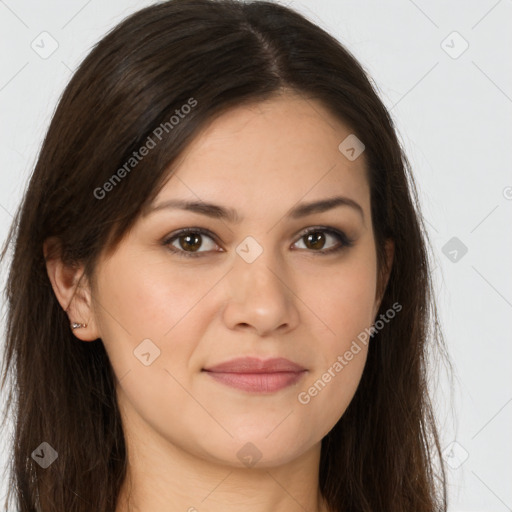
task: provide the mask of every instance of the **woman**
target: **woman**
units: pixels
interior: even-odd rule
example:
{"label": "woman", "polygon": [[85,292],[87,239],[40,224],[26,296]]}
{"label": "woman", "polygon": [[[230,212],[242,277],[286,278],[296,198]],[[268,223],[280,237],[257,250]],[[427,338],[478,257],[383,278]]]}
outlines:
{"label": "woman", "polygon": [[11,487],[19,511],[143,511],[430,511],[446,510],[446,493],[437,432],[427,388],[426,353],[430,341],[443,348],[431,292],[426,237],[409,168],[390,118],[360,65],[335,39],[291,9],[268,2],[243,3],[229,0],[175,0],[148,7],[129,17],[98,43],[76,72],[60,100],[10,236],[14,249],[7,286],[8,318],[3,380],[13,374],[9,403],[16,418]]}

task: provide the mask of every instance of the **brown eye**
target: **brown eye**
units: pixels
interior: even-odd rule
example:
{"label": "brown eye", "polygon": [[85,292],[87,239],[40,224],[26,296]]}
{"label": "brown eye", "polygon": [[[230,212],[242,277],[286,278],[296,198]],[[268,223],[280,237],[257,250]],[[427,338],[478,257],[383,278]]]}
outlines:
{"label": "brown eye", "polygon": [[205,252],[209,252],[213,249],[206,247],[206,250],[199,251],[198,249],[204,246],[205,242],[205,239],[209,239],[214,246],[218,245],[213,240],[213,236],[202,229],[187,229],[182,230],[166,239],[163,243],[165,245],[173,252],[185,257],[189,256],[193,257],[200,256]]}
{"label": "brown eye", "polygon": [[[184,257],[199,257],[211,252],[224,252],[215,249],[216,244],[214,240],[214,235],[208,231],[201,228],[185,228],[173,234],[163,241],[163,245],[167,246],[170,251]],[[315,227],[310,229],[302,234],[298,241],[303,241],[307,252],[321,254],[321,255],[338,252],[353,245],[353,240],[350,239],[342,232],[332,228]],[[209,240],[213,247],[206,247],[205,250],[198,250],[204,247],[205,240]],[[329,244],[329,239],[339,242],[336,245],[331,242],[331,246],[326,249],[324,247]]]}
{"label": "brown eye", "polygon": [[308,248],[318,249],[322,249],[325,243],[325,234],[319,231],[313,232],[308,234],[303,237],[306,241],[305,243]]}
{"label": "brown eye", "polygon": [[[353,241],[348,238],[344,233],[337,230],[317,227],[318,228],[313,228],[301,235],[300,240],[304,240],[305,249],[310,249],[310,252],[316,252],[320,254],[334,253],[347,247],[351,247],[353,245]],[[329,238],[339,241],[339,244],[323,249],[328,242]]]}
{"label": "brown eye", "polygon": [[178,237],[179,245],[185,250],[190,250],[194,251],[200,247],[202,239],[200,234],[194,234],[190,235],[182,235]]}

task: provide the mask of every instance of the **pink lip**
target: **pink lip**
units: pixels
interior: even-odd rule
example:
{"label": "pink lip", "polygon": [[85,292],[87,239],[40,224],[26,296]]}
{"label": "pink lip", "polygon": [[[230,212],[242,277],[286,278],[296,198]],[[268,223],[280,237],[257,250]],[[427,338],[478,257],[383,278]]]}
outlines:
{"label": "pink lip", "polygon": [[250,392],[267,393],[277,391],[295,383],[308,371],[302,367],[284,358],[276,358],[263,361],[259,359],[250,357],[239,358],[202,370],[208,373],[211,377],[226,385]]}

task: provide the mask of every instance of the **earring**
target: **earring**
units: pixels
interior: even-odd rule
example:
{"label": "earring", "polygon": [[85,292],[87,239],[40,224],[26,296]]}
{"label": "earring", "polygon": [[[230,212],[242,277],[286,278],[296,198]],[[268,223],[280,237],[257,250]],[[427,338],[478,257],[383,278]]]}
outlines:
{"label": "earring", "polygon": [[71,325],[71,328],[74,329],[78,328],[87,327],[87,324],[85,324],[73,322]]}

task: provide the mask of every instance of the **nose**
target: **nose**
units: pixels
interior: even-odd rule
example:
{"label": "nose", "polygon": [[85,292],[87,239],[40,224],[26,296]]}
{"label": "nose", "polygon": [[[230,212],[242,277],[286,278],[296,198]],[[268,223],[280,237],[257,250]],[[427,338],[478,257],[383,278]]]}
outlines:
{"label": "nose", "polygon": [[293,279],[272,255],[271,251],[264,251],[255,260],[249,263],[240,256],[235,257],[234,267],[226,277],[225,284],[228,288],[227,292],[231,298],[228,302],[223,313],[225,323],[231,330],[253,330],[260,336],[267,336],[276,333],[283,334],[296,328],[299,321],[299,312],[296,307],[298,299],[293,289]]}

